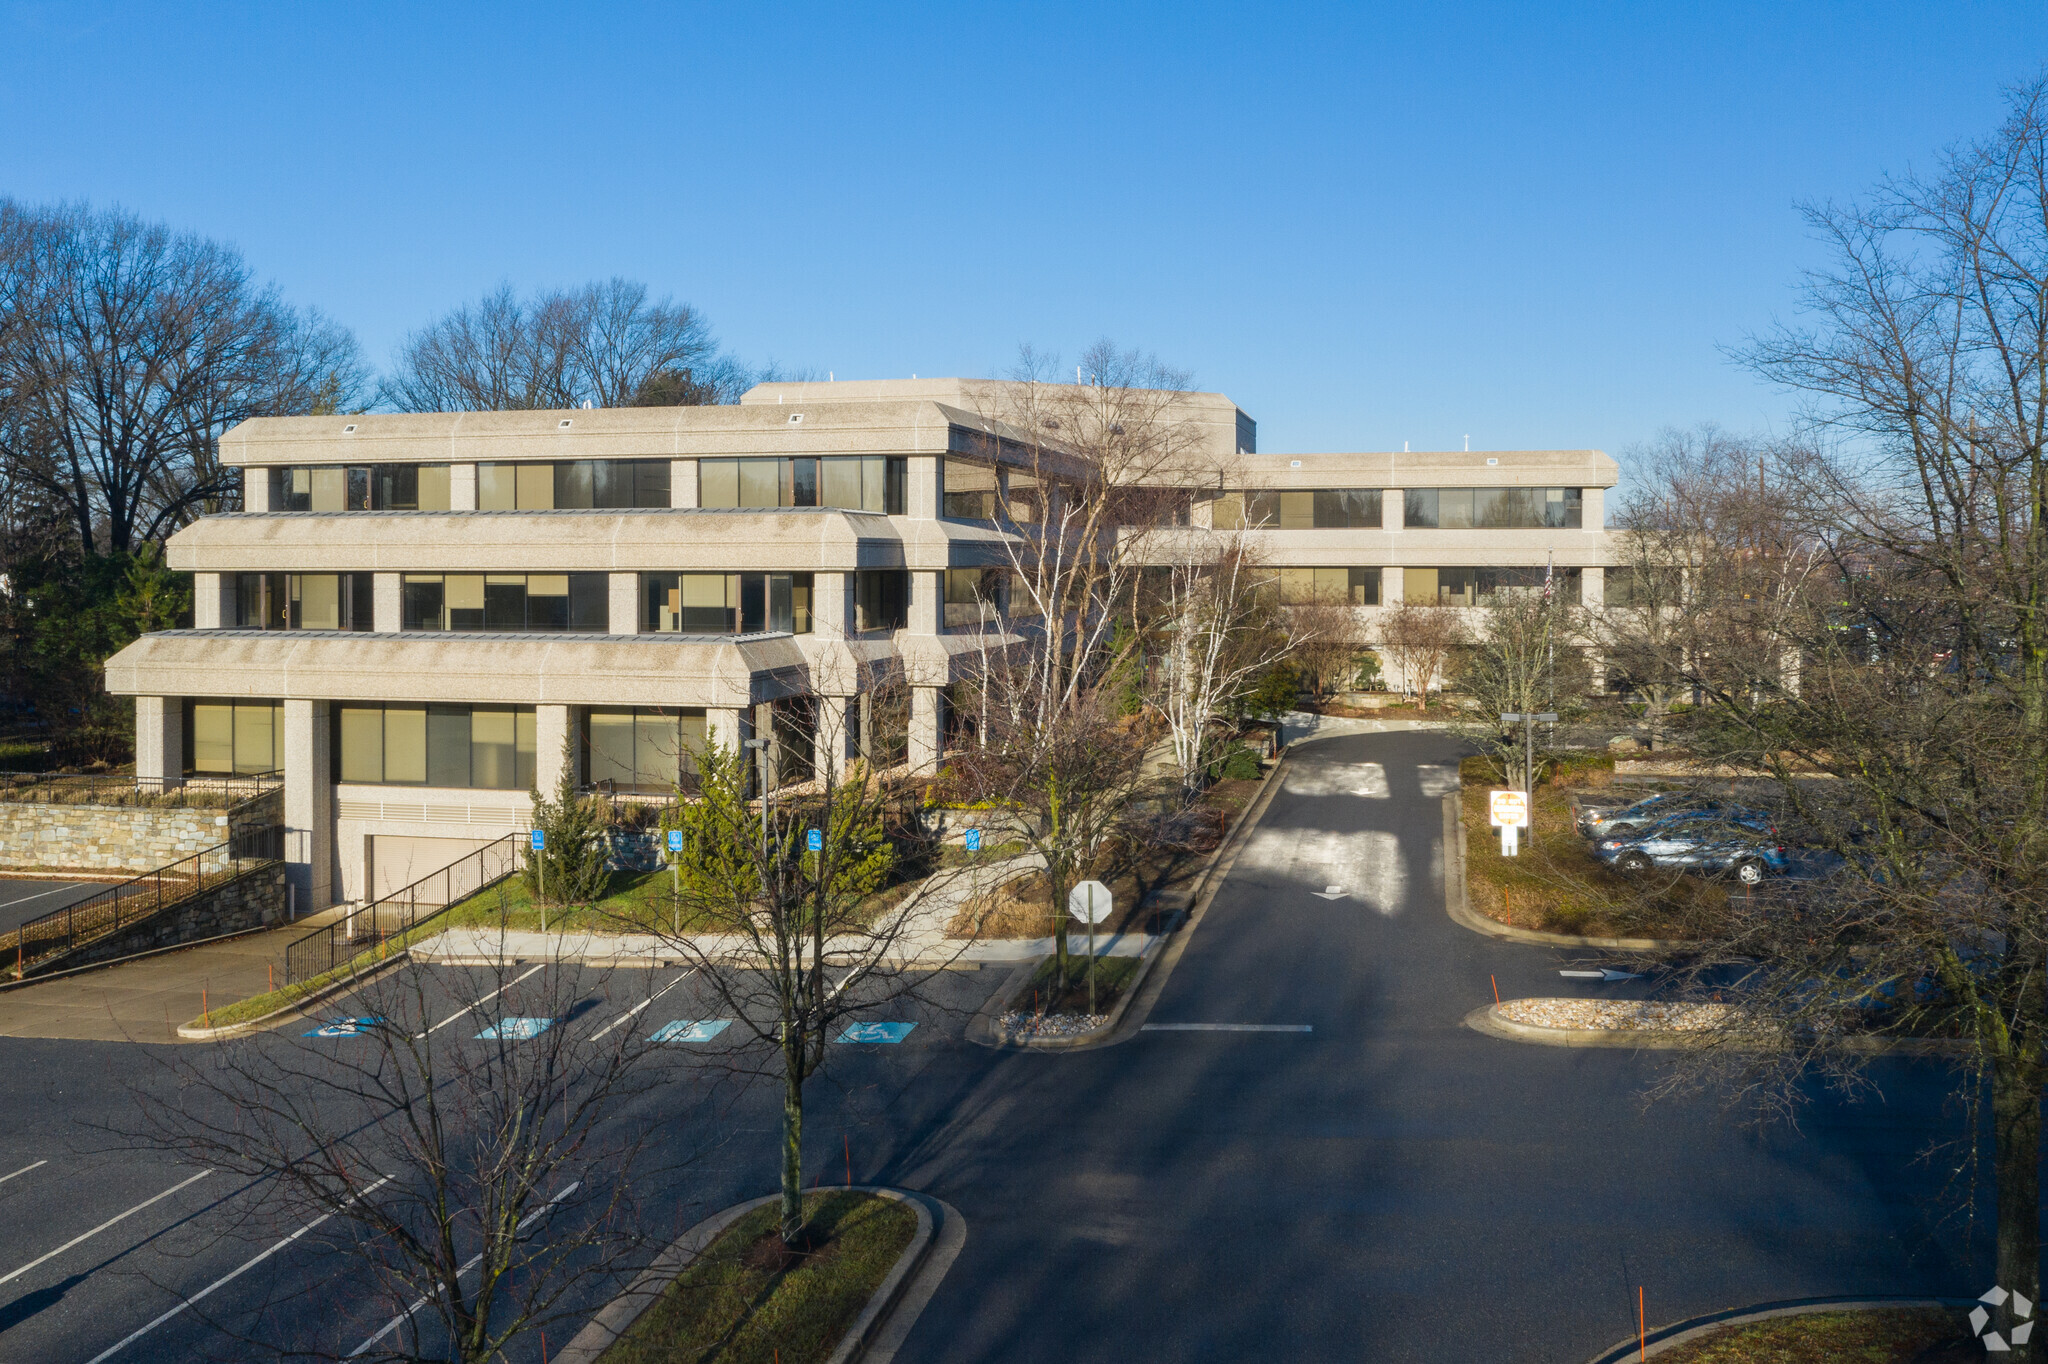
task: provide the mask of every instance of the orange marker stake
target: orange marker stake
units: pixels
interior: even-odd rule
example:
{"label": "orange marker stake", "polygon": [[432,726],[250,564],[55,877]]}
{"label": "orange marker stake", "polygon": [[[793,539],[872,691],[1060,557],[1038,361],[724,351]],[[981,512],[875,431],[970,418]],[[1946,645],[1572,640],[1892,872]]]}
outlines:
{"label": "orange marker stake", "polygon": [[846,1169],[846,1188],[851,1189],[850,1144],[850,1135],[845,1135],[844,1139],[845,1145]]}
{"label": "orange marker stake", "polygon": [[1489,978],[1492,986],[1497,1008],[1501,1003],[1498,991],[1497,979],[1491,972]]}
{"label": "orange marker stake", "polygon": [[1639,1285],[1639,1360],[1646,1360],[1646,1318],[1644,1288]]}

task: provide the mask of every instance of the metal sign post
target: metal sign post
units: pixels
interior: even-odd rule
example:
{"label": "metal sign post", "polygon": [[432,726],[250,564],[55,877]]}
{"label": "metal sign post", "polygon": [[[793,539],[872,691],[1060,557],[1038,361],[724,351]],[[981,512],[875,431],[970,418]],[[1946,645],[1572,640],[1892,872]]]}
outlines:
{"label": "metal sign post", "polygon": [[544,852],[546,844],[544,830],[537,828],[530,830],[530,843],[532,851],[536,854],[535,864],[540,902],[539,911],[540,915],[541,931],[545,933],[547,926],[547,918],[545,888],[545,858],[537,855]]}
{"label": "metal sign post", "polygon": [[1112,911],[1113,900],[1109,889],[1099,881],[1086,880],[1071,888],[1068,901],[1069,912],[1088,926],[1088,946],[1089,1012],[1092,1016],[1096,1012],[1097,998],[1095,939],[1094,929],[1096,924],[1107,919]]}
{"label": "metal sign post", "polygon": [[680,856],[683,845],[683,835],[681,830],[670,830],[667,834],[667,848],[672,871],[673,913],[673,925],[675,934],[680,935],[680,899],[679,872]]}
{"label": "metal sign post", "polygon": [[1524,791],[1533,803],[1533,724],[1539,722],[1555,723],[1559,717],[1555,712],[1539,713],[1502,713],[1500,719],[1503,724],[1521,723],[1525,731],[1525,752]]}

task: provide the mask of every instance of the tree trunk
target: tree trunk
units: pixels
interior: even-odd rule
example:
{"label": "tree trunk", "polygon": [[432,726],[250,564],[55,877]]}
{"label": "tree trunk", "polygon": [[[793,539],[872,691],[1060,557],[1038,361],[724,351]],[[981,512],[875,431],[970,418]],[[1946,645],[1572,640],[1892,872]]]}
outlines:
{"label": "tree trunk", "polygon": [[[1995,1060],[1992,1075],[1992,1106],[1997,1209],[1996,1284],[2039,1303],[2040,1205],[2041,1077],[2028,1059],[2016,1057]],[[2013,1348],[2013,1361],[2041,1360],[2040,1348],[2033,1342]]]}
{"label": "tree trunk", "polygon": [[[800,1238],[805,1222],[801,1186],[803,1099],[801,1058],[791,1056],[789,1043],[784,1042],[785,1090],[783,1108],[783,1141],[781,1183],[780,1231],[784,1245],[794,1245]],[[789,1030],[785,1024],[785,1039]]]}
{"label": "tree trunk", "polygon": [[1047,869],[1050,898],[1050,922],[1055,944],[1054,952],[1056,964],[1056,998],[1064,993],[1068,977],[1067,935],[1064,928],[1064,908],[1067,889],[1066,878],[1057,873],[1050,862]]}

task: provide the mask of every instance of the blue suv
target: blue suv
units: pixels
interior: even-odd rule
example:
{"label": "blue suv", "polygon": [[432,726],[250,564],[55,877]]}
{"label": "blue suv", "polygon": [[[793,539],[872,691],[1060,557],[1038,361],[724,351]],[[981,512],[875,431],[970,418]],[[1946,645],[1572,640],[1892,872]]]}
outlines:
{"label": "blue suv", "polygon": [[1661,868],[1729,874],[1743,884],[1754,885],[1769,875],[1782,875],[1790,869],[1790,859],[1773,826],[1764,817],[1745,813],[1700,811],[1673,815],[1629,836],[1599,840],[1593,845],[1593,856],[1625,873],[1639,873]]}

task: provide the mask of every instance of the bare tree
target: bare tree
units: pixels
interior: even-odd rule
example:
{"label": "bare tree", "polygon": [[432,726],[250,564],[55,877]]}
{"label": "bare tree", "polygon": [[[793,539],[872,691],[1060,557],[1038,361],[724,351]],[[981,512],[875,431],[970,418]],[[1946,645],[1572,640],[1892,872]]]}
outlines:
{"label": "bare tree", "polygon": [[1285,609],[1288,625],[1287,655],[1293,659],[1309,683],[1309,691],[1320,701],[1339,689],[1355,669],[1356,661],[1366,645],[1364,627],[1357,610],[1340,590],[1316,592],[1308,600]]}
{"label": "bare tree", "polygon": [[1406,603],[1383,614],[1380,630],[1384,650],[1399,671],[1404,687],[1426,711],[1431,687],[1441,686],[1446,680],[1451,665],[1468,638],[1457,608],[1418,603]]}
{"label": "bare tree", "polygon": [[367,380],[352,336],[318,314],[298,312],[253,281],[242,258],[227,247],[122,213],[76,206],[28,210],[9,203],[0,233],[0,301],[10,322],[0,329],[0,400],[14,410],[0,425],[10,476],[37,480],[67,500],[82,548],[119,554],[174,529],[201,507],[227,505],[238,490],[217,464],[216,441],[226,428],[248,417],[338,408],[358,401]]}
{"label": "bare tree", "polygon": [[[755,755],[711,746],[696,756],[696,796],[673,816],[684,837],[676,917],[630,922],[629,927],[661,936],[727,1006],[754,1046],[733,1055],[736,1064],[780,1083],[784,1100],[780,1141],[781,1235],[786,1245],[799,1244],[805,1228],[801,1186],[805,1084],[826,1065],[831,1045],[854,1019],[917,993],[924,976],[960,948],[920,936],[913,901],[881,908],[873,898],[892,871],[897,853],[888,836],[889,792],[858,762],[840,781],[814,780],[795,793],[749,799]],[[826,740],[837,743],[830,710],[823,711]]]}
{"label": "bare tree", "polygon": [[[1807,210],[1833,261],[1808,277],[1805,322],[1767,334],[1743,354],[1757,370],[1807,396],[1812,448],[1779,448],[1754,474],[1707,497],[1668,487],[1652,518],[1694,565],[1675,639],[1638,642],[1683,677],[1704,704],[1687,722],[1688,741],[1707,758],[1765,769],[1775,777],[1782,817],[1843,858],[1841,874],[1791,907],[1738,905],[1702,968],[1741,962],[1743,986],[1725,995],[1728,1024],[1707,1048],[1759,1094],[1792,1095],[1796,1077],[1815,1068],[1847,1079],[1864,1060],[1870,1035],[1943,1035],[1962,1048],[1975,1147],[1986,1092],[1995,1175],[1998,1283],[2039,1298],[2041,1094],[2048,1063],[2048,645],[2048,150],[2048,82],[2012,90],[2007,121],[1994,135],[1943,154],[1930,174],[1889,179],[1863,204]],[[2030,1341],[2013,1358],[2040,1357]]]}
{"label": "bare tree", "polygon": [[509,966],[487,975],[413,967],[366,983],[349,998],[361,1015],[327,1027],[328,1036],[258,1035],[172,1064],[179,1084],[173,1096],[142,1094],[143,1143],[250,1178],[266,1222],[318,1224],[298,1240],[373,1278],[392,1315],[366,1339],[282,1340],[269,1303],[251,1318],[217,1319],[216,1324],[262,1352],[297,1359],[496,1361],[529,1334],[579,1321],[596,1286],[615,1288],[649,1244],[635,1195],[650,1129],[620,1117],[657,1085],[671,1083],[635,1027],[577,1007],[609,984],[562,966],[512,974]]}
{"label": "bare tree", "polygon": [[1496,592],[1480,615],[1480,628],[1455,661],[1457,687],[1475,704],[1475,714],[1458,731],[1487,754],[1508,784],[1533,791],[1541,771],[1558,753],[1555,724],[1533,730],[1500,721],[1500,714],[1560,713],[1567,723],[1583,708],[1586,673],[1581,645],[1585,637],[1584,614],[1548,589],[1506,589]]}
{"label": "bare tree", "polygon": [[1149,697],[1164,720],[1184,803],[1191,804],[1201,791],[1210,757],[1211,729],[1253,679],[1298,645],[1299,617],[1275,608],[1270,570],[1264,568],[1243,530],[1217,532],[1195,529],[1177,537],[1161,537],[1161,555],[1174,561],[1152,573],[1158,593],[1145,612],[1158,643],[1159,659]]}
{"label": "bare tree", "polygon": [[507,284],[473,305],[463,305],[409,337],[382,389],[383,401],[403,411],[568,409],[580,406],[693,405],[735,401],[751,379],[742,366],[719,353],[707,321],[689,305],[669,299],[650,300],[644,284],[615,277],[567,291],[545,291],[522,301]]}

